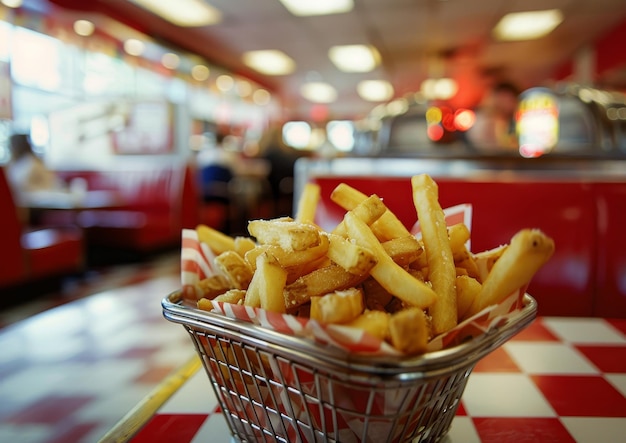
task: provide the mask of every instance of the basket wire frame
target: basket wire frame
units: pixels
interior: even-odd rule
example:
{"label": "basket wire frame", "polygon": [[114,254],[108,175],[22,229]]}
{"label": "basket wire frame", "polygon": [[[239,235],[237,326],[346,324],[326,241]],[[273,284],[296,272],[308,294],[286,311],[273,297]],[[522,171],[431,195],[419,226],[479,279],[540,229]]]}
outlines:
{"label": "basket wire frame", "polygon": [[526,294],[524,308],[495,329],[455,347],[412,358],[399,360],[353,355],[296,337],[279,333],[249,323],[182,305],[179,293],[173,293],[162,301],[165,319],[183,325],[190,335],[208,376],[232,435],[241,442],[370,442],[374,443],[437,442],[444,438],[450,427],[460,403],[467,381],[476,363],[533,321],[537,312],[537,302]]}
{"label": "basket wire frame", "polygon": [[[232,434],[242,442],[270,441],[274,442],[406,442],[436,442],[445,436],[460,404],[460,400],[474,363],[450,375],[416,382],[380,382],[374,385],[358,384],[344,378],[341,374],[299,364],[285,357],[242,342],[186,326],[200,355]],[[391,399],[394,407],[382,411],[376,406]],[[347,428],[345,422],[351,423]]]}

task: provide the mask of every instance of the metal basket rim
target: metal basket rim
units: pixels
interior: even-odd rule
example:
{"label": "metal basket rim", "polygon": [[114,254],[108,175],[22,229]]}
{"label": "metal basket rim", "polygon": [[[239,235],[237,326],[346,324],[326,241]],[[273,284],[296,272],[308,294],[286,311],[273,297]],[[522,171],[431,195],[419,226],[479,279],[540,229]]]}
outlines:
{"label": "metal basket rim", "polygon": [[289,335],[241,320],[183,305],[181,291],[174,291],[162,300],[163,315],[167,320],[201,330],[220,331],[229,332],[243,338],[255,339],[262,344],[274,345],[292,352],[311,356],[316,360],[336,367],[378,374],[417,374],[436,371],[452,372],[461,366],[465,366],[469,363],[476,362],[526,327],[535,319],[537,312],[537,301],[531,296],[525,293],[523,307],[507,323],[480,336],[458,345],[437,351],[433,351],[417,356],[402,356],[398,357],[351,353],[333,346],[325,345],[309,339]]}

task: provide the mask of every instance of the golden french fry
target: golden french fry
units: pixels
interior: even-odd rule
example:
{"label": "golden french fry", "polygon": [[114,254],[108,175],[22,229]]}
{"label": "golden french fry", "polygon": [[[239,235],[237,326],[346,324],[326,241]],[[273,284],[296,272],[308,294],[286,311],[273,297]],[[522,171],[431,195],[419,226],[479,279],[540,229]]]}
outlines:
{"label": "golden french fry", "polygon": [[437,301],[429,309],[429,313],[432,318],[432,326],[435,334],[439,334],[454,328],[457,324],[456,287],[456,271],[446,225],[444,213],[438,201],[438,186],[428,174],[421,174],[412,177],[411,181],[414,203],[421,229],[424,246],[429,269],[429,279],[437,296]]}
{"label": "golden french fry", "polygon": [[309,182],[305,184],[305,185],[299,198],[295,220],[299,222],[313,224],[315,220],[316,211],[320,197],[320,185]]}
{"label": "golden french fry", "polygon": [[467,242],[470,238],[470,232],[468,227],[463,223],[458,223],[447,228],[449,240],[451,250],[453,251],[453,255],[457,252],[462,253],[467,250],[466,245]]}
{"label": "golden french fry", "polygon": [[358,275],[366,275],[376,263],[376,258],[370,250],[350,241],[343,237],[329,233],[328,237],[329,241],[328,256],[333,262],[337,264],[350,273]]}
{"label": "golden french fry", "polygon": [[497,304],[515,291],[528,285],[535,273],[544,265],[554,252],[555,248],[554,241],[538,229],[523,229],[513,236],[508,246],[503,250],[502,254],[497,260],[482,285],[481,290],[469,309],[467,315],[470,316],[493,304]]}
{"label": "golden french fry", "polygon": [[372,336],[381,340],[387,339],[389,332],[390,313],[378,310],[367,310],[353,320],[345,324],[345,326],[353,327],[364,331]]}
{"label": "golden french fry", "polygon": [[[385,213],[379,217],[376,221],[370,225],[377,238],[382,242],[395,238],[410,235],[408,230],[397,217],[393,212],[386,208]],[[367,195],[344,183],[340,183],[331,194],[331,199],[340,206],[348,211],[352,210],[360,203],[367,199]]]}
{"label": "golden french fry", "polygon": [[456,279],[457,305],[457,316],[459,320],[466,318],[466,313],[469,309],[475,299],[477,298],[482,286],[476,279],[468,275],[459,275]]}
{"label": "golden french fry", "polygon": [[[214,301],[235,304],[243,303],[243,301],[246,295],[246,291],[241,289],[231,289],[219,295],[213,299]],[[197,304],[198,308],[203,310],[210,311],[214,308],[210,300],[206,298],[201,298]]]}
{"label": "golden french fry", "polygon": [[231,289],[246,289],[250,283],[253,273],[253,271],[244,258],[233,250],[229,251],[226,251],[215,257],[214,263],[219,270],[229,281]]}
{"label": "golden french fry", "polygon": [[285,299],[285,304],[288,310],[292,310],[310,301],[313,296],[321,296],[339,290],[343,290],[356,286],[362,282],[366,277],[349,273],[337,264],[331,263],[330,265],[316,269],[308,274],[304,275],[285,287],[284,295]]}
{"label": "golden french fry", "polygon": [[241,257],[245,257],[245,254],[256,247],[256,244],[250,237],[236,236],[234,239],[234,245],[233,250],[238,253]]}
{"label": "golden french fry", "polygon": [[245,260],[254,272],[256,271],[256,261],[258,256],[266,252],[270,249],[272,245],[265,244],[263,245],[258,245],[253,248],[245,253],[244,258]]}
{"label": "golden french fry", "polygon": [[315,296],[311,298],[310,318],[318,321],[322,323],[344,323],[352,321],[357,317],[363,313],[364,308],[363,299],[363,295],[360,289],[354,288],[350,288],[342,291],[337,291],[321,296]]}
{"label": "golden french fry", "polygon": [[251,282],[248,288],[248,293],[244,302],[247,306],[256,306],[258,304],[261,308],[269,311],[282,313],[286,311],[283,293],[287,276],[287,271],[282,268],[272,259],[266,254],[262,254],[257,257],[257,266]]}
{"label": "golden french fry", "polygon": [[467,242],[470,237],[470,231],[464,223],[461,223],[448,227],[448,234],[454,262],[457,268],[464,268],[468,275],[477,278],[479,277],[479,271],[474,257],[467,248]]}
{"label": "golden french fry", "polygon": [[[368,225],[370,225],[380,218],[387,210],[387,208],[382,201],[377,195],[371,195],[355,206],[351,211],[356,216]],[[334,229],[331,233],[345,237],[347,235],[343,219]]]}
{"label": "golden french fry", "polygon": [[479,278],[478,276],[479,281],[483,282],[487,277],[496,262],[500,257],[508,246],[508,244],[505,244],[492,249],[474,254],[474,260],[476,263],[478,268]]}
{"label": "golden french fry", "polygon": [[389,292],[411,306],[425,308],[435,303],[437,295],[429,286],[418,280],[393,261],[386,252],[370,228],[366,224],[348,211],[344,217],[347,231],[350,237],[358,244],[372,251],[377,259],[377,263],[370,271],[371,275]]}
{"label": "golden french fry", "polygon": [[287,268],[301,265],[315,261],[329,252],[329,237],[325,234],[319,235],[319,243],[306,249],[296,250],[287,250],[277,245],[264,245],[268,246],[266,250],[267,254],[275,259],[280,266]]}
{"label": "golden french fry", "polygon": [[248,223],[248,230],[253,237],[255,237],[260,244],[274,244],[288,251],[300,251],[319,244],[320,242],[320,230],[314,225],[299,222],[289,219],[275,219],[271,220],[253,220]]}
{"label": "golden french fry", "polygon": [[226,251],[233,250],[235,249],[235,240],[234,238],[208,226],[200,223],[196,228],[197,235],[200,242],[204,243],[212,250],[214,254],[218,255]]}
{"label": "golden french fry", "polygon": [[385,251],[392,259],[395,262],[401,266],[407,266],[417,260],[423,252],[423,246],[414,236],[410,235],[405,237],[400,237],[381,243]]}
{"label": "golden french fry", "polygon": [[260,245],[251,250],[246,253],[245,259],[247,263],[251,264],[253,271],[256,269],[256,259],[261,253],[266,253],[282,267],[288,271],[288,276],[287,281],[290,283],[301,276],[307,274],[315,269],[328,265],[331,262],[327,255],[329,244],[328,236],[324,234],[320,236],[320,244],[301,251],[287,251],[279,246],[270,244]]}
{"label": "golden french fry", "polygon": [[212,299],[221,294],[231,289],[230,282],[225,276],[218,274],[209,277],[201,280],[195,285],[202,291],[201,297],[203,298]]}
{"label": "golden french fry", "polygon": [[414,307],[402,310],[391,315],[389,322],[389,330],[390,340],[393,347],[402,352],[409,354],[413,354],[422,353],[426,351],[430,333],[427,319],[424,311],[419,308]]}

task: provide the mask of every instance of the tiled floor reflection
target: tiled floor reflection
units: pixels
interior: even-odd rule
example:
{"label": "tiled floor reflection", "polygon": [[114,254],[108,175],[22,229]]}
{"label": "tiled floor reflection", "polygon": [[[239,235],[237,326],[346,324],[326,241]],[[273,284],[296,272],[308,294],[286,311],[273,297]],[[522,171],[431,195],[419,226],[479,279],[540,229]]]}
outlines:
{"label": "tiled floor reflection", "polygon": [[71,289],[45,295],[32,302],[3,311],[1,316],[4,327],[0,333],[0,442],[96,442],[166,376],[188,360],[195,353],[184,328],[166,321],[162,315],[160,300],[180,286],[179,258],[175,255],[154,258],[151,262],[131,264],[100,271],[99,275],[76,282]]}

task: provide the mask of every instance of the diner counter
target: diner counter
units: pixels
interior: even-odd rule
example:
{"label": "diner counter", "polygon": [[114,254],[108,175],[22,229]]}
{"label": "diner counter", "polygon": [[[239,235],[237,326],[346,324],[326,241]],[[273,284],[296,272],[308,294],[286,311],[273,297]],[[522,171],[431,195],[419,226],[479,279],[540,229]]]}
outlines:
{"label": "diner counter", "polygon": [[[603,443],[622,442],[626,433],[626,320],[572,317],[539,317],[531,325],[479,362],[469,378],[461,403],[445,441],[449,443],[498,442],[552,442]],[[175,374],[169,377],[108,434],[108,441],[131,441],[135,443],[186,442],[234,442],[208,378],[198,359],[194,358]],[[159,398],[166,401],[158,408],[154,408],[154,401]]]}

